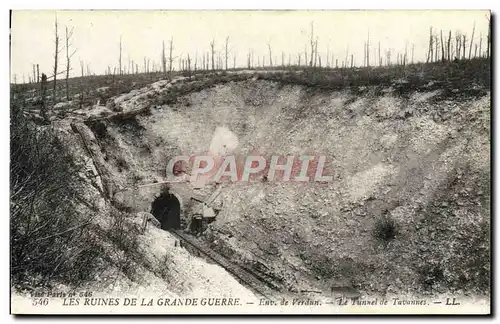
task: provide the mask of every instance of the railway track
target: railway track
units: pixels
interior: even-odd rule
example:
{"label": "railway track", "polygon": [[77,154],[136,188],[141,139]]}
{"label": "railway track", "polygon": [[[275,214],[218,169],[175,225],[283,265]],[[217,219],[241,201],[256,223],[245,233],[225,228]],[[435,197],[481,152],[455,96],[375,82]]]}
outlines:
{"label": "railway track", "polygon": [[275,301],[276,297],[272,297],[275,292],[271,288],[264,284],[258,276],[239,266],[229,261],[219,254],[208,248],[189,235],[179,230],[171,230],[168,231],[212,261],[225,269],[242,284],[253,291],[256,294],[269,300]]}

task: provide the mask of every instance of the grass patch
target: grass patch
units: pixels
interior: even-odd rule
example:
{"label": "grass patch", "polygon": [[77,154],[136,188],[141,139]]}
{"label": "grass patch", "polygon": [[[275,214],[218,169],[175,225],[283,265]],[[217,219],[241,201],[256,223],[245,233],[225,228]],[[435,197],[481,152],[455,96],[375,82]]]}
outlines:
{"label": "grass patch", "polygon": [[384,215],[377,218],[374,225],[373,234],[374,238],[383,243],[387,243],[392,240],[395,239],[398,234],[398,227],[395,220],[385,213]]}

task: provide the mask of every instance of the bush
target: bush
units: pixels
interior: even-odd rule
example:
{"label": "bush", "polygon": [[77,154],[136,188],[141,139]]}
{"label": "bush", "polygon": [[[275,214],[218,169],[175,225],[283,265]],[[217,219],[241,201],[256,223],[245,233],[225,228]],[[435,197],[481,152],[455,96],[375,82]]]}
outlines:
{"label": "bush", "polygon": [[37,128],[23,116],[20,102],[13,99],[11,109],[10,196],[11,268],[12,285],[22,289],[48,286],[55,282],[77,285],[91,278],[94,268],[99,267],[102,250],[91,230],[91,220],[95,213],[85,198],[82,191],[82,180],[78,174],[79,167],[75,164],[64,146],[49,129]]}
{"label": "bush", "polygon": [[384,215],[378,218],[375,222],[374,233],[374,237],[378,240],[384,243],[388,242],[396,237],[398,232],[396,223],[389,215],[384,214]]}

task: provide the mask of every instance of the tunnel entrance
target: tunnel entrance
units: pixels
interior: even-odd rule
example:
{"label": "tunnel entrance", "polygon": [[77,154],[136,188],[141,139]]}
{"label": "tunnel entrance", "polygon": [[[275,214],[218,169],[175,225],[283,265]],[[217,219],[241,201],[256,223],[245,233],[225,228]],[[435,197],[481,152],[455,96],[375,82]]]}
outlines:
{"label": "tunnel entrance", "polygon": [[165,230],[168,229],[181,229],[180,204],[178,199],[172,194],[168,193],[162,193],[159,197],[154,200],[152,204],[151,213],[158,219],[161,224],[161,228]]}

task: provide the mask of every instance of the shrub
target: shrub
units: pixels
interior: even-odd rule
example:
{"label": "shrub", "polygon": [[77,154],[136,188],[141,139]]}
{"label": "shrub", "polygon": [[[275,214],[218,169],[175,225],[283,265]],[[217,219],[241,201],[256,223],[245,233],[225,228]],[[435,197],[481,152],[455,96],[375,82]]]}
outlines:
{"label": "shrub", "polygon": [[91,221],[95,213],[92,206],[86,199],[83,193],[83,181],[78,174],[79,168],[58,138],[47,128],[38,128],[23,116],[20,102],[13,99],[11,109],[10,196],[11,268],[12,285],[22,289],[47,286],[56,281],[76,285],[90,279],[94,270],[101,264],[100,257],[102,250],[92,232]]}
{"label": "shrub", "polygon": [[374,232],[373,234],[376,239],[382,242],[386,243],[395,238],[398,232],[396,222],[386,214],[380,217],[375,221]]}

